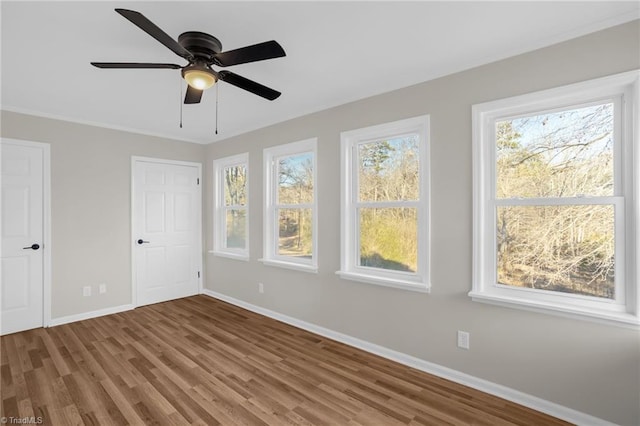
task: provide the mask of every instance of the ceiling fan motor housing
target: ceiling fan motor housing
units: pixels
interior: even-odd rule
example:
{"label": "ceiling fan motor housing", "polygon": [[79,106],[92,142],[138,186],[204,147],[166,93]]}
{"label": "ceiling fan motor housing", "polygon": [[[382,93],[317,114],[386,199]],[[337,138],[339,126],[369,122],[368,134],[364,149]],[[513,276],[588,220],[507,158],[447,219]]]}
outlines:
{"label": "ceiling fan motor housing", "polygon": [[217,38],[203,32],[189,31],[181,34],[178,38],[178,43],[190,52],[196,57],[204,59],[209,63],[213,62],[214,55],[222,51],[222,44]]}

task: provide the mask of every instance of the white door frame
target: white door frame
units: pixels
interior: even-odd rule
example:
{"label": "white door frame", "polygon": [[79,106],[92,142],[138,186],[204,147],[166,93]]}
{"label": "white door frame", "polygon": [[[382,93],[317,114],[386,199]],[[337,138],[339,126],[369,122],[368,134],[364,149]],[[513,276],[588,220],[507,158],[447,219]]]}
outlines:
{"label": "white door frame", "polygon": [[[50,152],[50,145],[46,143],[35,142],[8,138],[0,138],[0,144],[36,148],[41,149],[43,153],[43,210],[42,214],[43,220],[43,240],[41,244],[43,251],[43,327],[49,327],[51,324],[52,275],[51,256],[52,249],[51,226],[51,175]],[[0,203],[2,202],[0,197]]]}
{"label": "white door frame", "polygon": [[134,308],[138,307],[137,296],[137,288],[138,284],[136,278],[137,267],[136,258],[136,245],[135,241],[138,235],[135,226],[135,169],[136,163],[141,162],[160,164],[177,165],[188,166],[197,168],[199,182],[198,189],[198,203],[197,210],[198,214],[197,233],[198,257],[197,255],[198,268],[201,272],[198,281],[198,293],[202,295],[203,289],[203,282],[204,272],[202,267],[203,263],[202,218],[202,188],[203,184],[202,177],[202,163],[137,156],[132,156],[131,167],[131,266],[132,277],[131,296],[131,302]]}

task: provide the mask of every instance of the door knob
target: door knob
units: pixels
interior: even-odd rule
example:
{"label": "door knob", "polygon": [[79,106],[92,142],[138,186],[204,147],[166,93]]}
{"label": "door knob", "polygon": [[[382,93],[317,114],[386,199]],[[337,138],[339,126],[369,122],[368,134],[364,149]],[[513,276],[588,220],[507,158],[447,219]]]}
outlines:
{"label": "door knob", "polygon": [[36,243],[35,243],[30,246],[26,247],[23,247],[24,250],[29,249],[34,250],[38,250],[40,247],[40,245]]}
{"label": "door knob", "polygon": [[141,245],[141,244],[145,243],[149,243],[149,241],[145,241],[141,239],[138,239],[137,242],[137,244]]}

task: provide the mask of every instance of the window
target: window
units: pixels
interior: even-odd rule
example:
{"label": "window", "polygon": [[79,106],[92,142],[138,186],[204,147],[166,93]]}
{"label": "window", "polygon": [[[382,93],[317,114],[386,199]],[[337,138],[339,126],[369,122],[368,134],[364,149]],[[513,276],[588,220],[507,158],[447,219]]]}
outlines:
{"label": "window", "polygon": [[633,174],[634,150],[638,117],[633,115],[633,105],[637,100],[639,72],[632,72],[532,94],[473,106],[474,132],[474,283],[470,295],[476,300],[591,317],[622,323],[638,324],[637,267],[636,254],[638,205],[634,198],[638,180]]}
{"label": "window", "polygon": [[429,210],[428,149],[429,120],[428,115],[341,133],[342,167],[342,233],[341,270],[337,272],[342,278],[369,283],[425,292],[429,290],[428,273],[429,262],[428,243]]}
{"label": "window", "polygon": [[316,138],[275,147],[264,150],[265,213],[264,228],[264,258],[260,260],[266,264],[313,272],[317,272],[317,245],[316,170]]}
{"label": "window", "polygon": [[219,159],[214,161],[214,197],[215,201],[214,220],[214,254],[227,257],[249,260],[248,185],[248,155],[247,153]]}

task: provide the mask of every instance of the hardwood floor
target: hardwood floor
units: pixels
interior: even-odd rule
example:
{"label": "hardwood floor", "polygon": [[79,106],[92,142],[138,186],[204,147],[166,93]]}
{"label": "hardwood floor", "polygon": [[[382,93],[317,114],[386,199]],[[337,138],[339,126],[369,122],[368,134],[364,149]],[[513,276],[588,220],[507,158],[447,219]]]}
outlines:
{"label": "hardwood floor", "polygon": [[98,318],[45,329],[37,329],[1,337],[1,373],[2,417],[42,419],[42,424],[55,425],[195,424],[200,425],[438,425],[442,424],[517,425],[558,425],[566,423],[524,407],[404,366],[205,296],[195,296]]}

